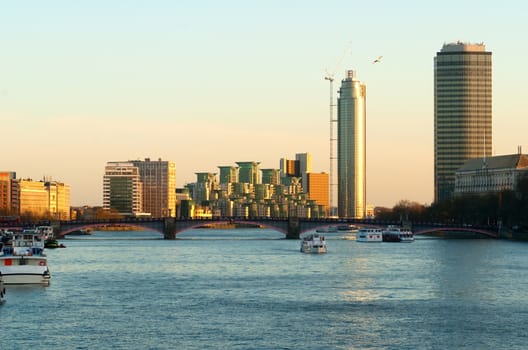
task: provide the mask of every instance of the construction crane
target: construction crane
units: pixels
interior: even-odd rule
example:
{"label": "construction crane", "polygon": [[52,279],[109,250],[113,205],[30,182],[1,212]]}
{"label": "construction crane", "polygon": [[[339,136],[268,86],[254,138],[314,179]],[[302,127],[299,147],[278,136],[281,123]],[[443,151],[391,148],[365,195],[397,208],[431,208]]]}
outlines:
{"label": "construction crane", "polygon": [[337,185],[336,181],[335,162],[336,158],[335,151],[337,140],[337,136],[335,133],[337,120],[334,116],[333,112],[336,105],[334,102],[333,90],[334,74],[341,65],[346,55],[351,49],[351,43],[349,43],[343,52],[341,57],[332,71],[325,70],[325,80],[329,81],[329,90],[330,88],[329,97],[329,112],[330,116],[329,121],[330,126],[329,130],[330,134],[329,140],[330,144],[329,151],[329,160],[330,164],[329,175],[329,216],[336,216],[338,213],[334,210],[338,207],[335,202],[335,194]]}
{"label": "construction crane", "polygon": [[337,140],[334,129],[335,129],[335,123],[338,121],[334,117],[333,111],[335,106],[334,102],[333,93],[333,87],[334,75],[327,72],[324,79],[329,81],[329,86],[330,90],[329,95],[329,113],[330,117],[329,121],[330,127],[329,131],[330,133],[329,143],[330,141],[329,154],[329,168],[330,166],[329,175],[329,216],[335,216],[334,207],[335,209],[334,194],[336,185],[335,181],[334,162],[336,159],[334,152],[335,145]]}

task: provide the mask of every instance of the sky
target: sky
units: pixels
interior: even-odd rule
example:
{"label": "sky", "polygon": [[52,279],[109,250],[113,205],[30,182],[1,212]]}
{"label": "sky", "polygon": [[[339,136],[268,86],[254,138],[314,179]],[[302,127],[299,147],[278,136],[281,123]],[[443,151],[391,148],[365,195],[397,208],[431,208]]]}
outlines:
{"label": "sky", "polygon": [[[218,172],[217,166],[252,160],[261,162],[261,168],[278,168],[280,158],[295,159],[295,154],[309,152],[312,156],[314,172],[329,172],[329,82],[324,79],[327,72],[334,75],[334,98],[347,69],[354,69],[367,87],[367,203],[391,207],[403,199],[430,205],[433,198],[433,140],[434,134],[433,59],[444,43],[456,41],[484,43],[493,56],[493,154],[516,154],[519,144],[528,149],[527,47],[524,40],[528,29],[528,1],[439,1],[273,0],[261,1],[77,0],[0,0],[0,171],[16,171],[17,177],[39,180],[45,177],[71,185],[71,205],[101,205],[105,162],[150,158],[176,161],[178,187],[196,180],[195,172]],[[384,56],[380,63],[371,64],[378,55]]]}

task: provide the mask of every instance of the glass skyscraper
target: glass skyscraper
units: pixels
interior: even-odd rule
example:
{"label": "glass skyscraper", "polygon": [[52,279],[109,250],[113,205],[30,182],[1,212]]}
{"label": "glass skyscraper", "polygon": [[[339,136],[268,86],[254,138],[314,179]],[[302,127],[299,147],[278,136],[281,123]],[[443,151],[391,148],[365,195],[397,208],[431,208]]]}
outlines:
{"label": "glass skyscraper", "polygon": [[457,42],[443,45],[441,50],[434,59],[434,179],[435,201],[441,201],[451,198],[454,192],[456,170],[462,166],[466,160],[474,158],[485,158],[492,155],[492,67],[491,52],[486,52],[484,44],[472,44]]}
{"label": "glass skyscraper", "polygon": [[338,217],[364,218],[366,209],[366,85],[356,79],[355,71],[349,70],[346,78],[342,80],[337,105],[338,111],[337,159],[338,169]]}

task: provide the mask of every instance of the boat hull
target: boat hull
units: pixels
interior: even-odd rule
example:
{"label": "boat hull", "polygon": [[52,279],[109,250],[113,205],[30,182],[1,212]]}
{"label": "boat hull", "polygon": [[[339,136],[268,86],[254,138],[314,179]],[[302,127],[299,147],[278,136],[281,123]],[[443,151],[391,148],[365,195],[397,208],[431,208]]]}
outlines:
{"label": "boat hull", "polygon": [[3,280],[1,276],[0,277],[0,304],[3,304],[6,300],[6,289],[5,289]]}
{"label": "boat hull", "polygon": [[366,228],[367,229],[361,228],[356,235],[356,240],[357,242],[370,243],[382,242],[383,240],[382,230],[380,229]]}
{"label": "boat hull", "polygon": [[49,285],[50,281],[50,275],[37,274],[19,273],[13,273],[15,274],[4,275],[4,285],[26,285],[30,284],[41,285]]}
{"label": "boat hull", "polygon": [[5,285],[22,284],[35,284],[48,285],[50,282],[51,275],[47,265],[46,259],[43,257],[36,257],[33,259],[26,257],[23,260],[18,257],[13,257],[11,256],[0,259],[0,270]]}
{"label": "boat hull", "polygon": [[301,247],[301,252],[309,254],[322,254],[327,253],[327,251],[326,247],[316,247],[312,246],[304,247],[305,246]]}
{"label": "boat hull", "polygon": [[383,241],[386,242],[390,242],[409,243],[414,242],[414,237],[412,233],[404,233],[384,232],[383,235]]}

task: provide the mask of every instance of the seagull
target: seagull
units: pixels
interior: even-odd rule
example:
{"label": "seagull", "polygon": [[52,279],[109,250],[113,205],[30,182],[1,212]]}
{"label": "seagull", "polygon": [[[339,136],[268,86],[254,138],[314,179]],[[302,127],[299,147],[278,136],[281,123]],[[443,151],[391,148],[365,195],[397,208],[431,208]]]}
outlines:
{"label": "seagull", "polygon": [[373,64],[381,62],[381,61],[383,57],[384,56],[379,56],[371,63]]}

